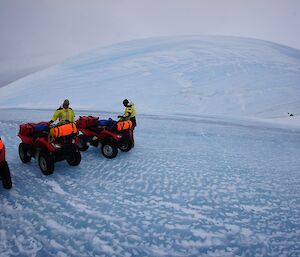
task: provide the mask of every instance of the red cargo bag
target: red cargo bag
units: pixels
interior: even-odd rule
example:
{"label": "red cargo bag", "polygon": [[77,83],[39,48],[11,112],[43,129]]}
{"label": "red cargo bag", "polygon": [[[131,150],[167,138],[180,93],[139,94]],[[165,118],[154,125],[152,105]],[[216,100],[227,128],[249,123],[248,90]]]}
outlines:
{"label": "red cargo bag", "polygon": [[35,123],[25,123],[27,124],[22,124],[20,125],[19,134],[21,135],[28,136],[32,135],[34,131],[34,127]]}
{"label": "red cargo bag", "polygon": [[89,116],[80,116],[78,120],[76,122],[76,126],[79,128],[86,128],[93,127],[97,125],[97,121],[99,120],[99,117]]}

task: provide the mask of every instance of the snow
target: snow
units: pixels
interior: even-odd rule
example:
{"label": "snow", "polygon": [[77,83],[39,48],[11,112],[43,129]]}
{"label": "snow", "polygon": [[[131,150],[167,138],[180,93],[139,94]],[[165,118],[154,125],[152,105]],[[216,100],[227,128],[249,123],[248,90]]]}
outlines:
{"label": "snow", "polygon": [[[191,38],[151,40],[130,42],[69,59],[64,63],[31,76],[0,89],[1,106],[0,113],[1,136],[7,148],[7,159],[12,173],[13,187],[10,191],[0,188],[0,256],[295,256],[300,255],[300,175],[300,130],[298,124],[275,123],[274,116],[293,111],[295,115],[289,119],[297,118],[297,101],[292,100],[299,96],[299,59],[295,50],[259,41],[224,37],[224,43],[206,37],[207,44],[203,45],[203,38]],[[138,125],[135,131],[135,148],[127,153],[119,152],[117,157],[111,160],[104,158],[96,148],[90,148],[82,154],[81,165],[72,168],[65,162],[56,163],[54,173],[50,176],[44,176],[39,169],[35,159],[28,164],[21,163],[18,154],[18,125],[23,122],[49,120],[56,104],[73,90],[81,93],[69,97],[77,115],[92,115],[115,118],[122,109],[121,103],[126,91],[136,104]],[[228,70],[240,68],[230,80],[224,79],[225,74],[222,70],[231,59],[231,54],[222,55],[221,45],[227,49],[233,44],[231,50],[239,47],[239,65],[234,65]],[[242,94],[244,103],[231,101],[230,94],[226,94],[227,86],[235,82],[236,90]],[[253,73],[261,75],[259,89],[262,93],[256,98],[250,86],[257,80]],[[200,104],[193,100],[194,92],[202,92],[208,98]],[[254,73],[249,64],[246,74],[241,71],[254,59],[267,65],[256,64]],[[200,112],[211,107],[210,101],[218,105],[210,113]],[[267,91],[270,95],[271,102],[264,97]],[[121,93],[117,90],[119,84],[124,86]],[[195,57],[190,51],[192,44],[195,50]],[[153,75],[142,76],[141,70]],[[165,87],[159,88],[159,77]],[[177,104],[184,103],[179,110],[173,102]],[[238,88],[241,77],[245,83]],[[196,65],[197,60],[207,66]],[[205,76],[205,71],[216,75]],[[186,89],[185,93],[180,93],[182,88]],[[22,96],[21,92],[27,92],[26,96]],[[182,68],[182,75],[177,75]]]}

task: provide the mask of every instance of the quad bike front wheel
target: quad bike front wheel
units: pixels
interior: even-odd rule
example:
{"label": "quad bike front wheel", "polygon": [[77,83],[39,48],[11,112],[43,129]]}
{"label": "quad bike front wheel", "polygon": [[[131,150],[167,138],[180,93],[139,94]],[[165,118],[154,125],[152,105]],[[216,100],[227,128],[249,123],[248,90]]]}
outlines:
{"label": "quad bike front wheel", "polygon": [[25,163],[26,163],[30,162],[31,158],[30,154],[29,153],[29,147],[28,145],[24,143],[20,143],[19,146],[19,156],[22,162]]}
{"label": "quad bike front wheel", "polygon": [[79,135],[78,138],[78,147],[80,151],[86,151],[89,147],[89,145],[87,143],[84,135]]}
{"label": "quad bike front wheel", "polygon": [[71,166],[76,166],[80,164],[81,160],[81,152],[80,154],[79,150],[75,149],[77,150],[74,150],[70,158],[67,159],[68,164]]}
{"label": "quad bike front wheel", "polygon": [[111,142],[104,142],[101,147],[101,151],[104,157],[108,158],[109,159],[115,158],[118,152],[118,150],[116,146]]}
{"label": "quad bike front wheel", "polygon": [[2,161],[0,164],[0,177],[2,181],[2,184],[5,189],[10,189],[12,188],[12,184],[11,177],[8,165],[6,161]]}
{"label": "quad bike front wheel", "polygon": [[41,151],[38,158],[38,163],[41,170],[44,175],[51,175],[54,171],[54,161],[50,154],[46,151]]}

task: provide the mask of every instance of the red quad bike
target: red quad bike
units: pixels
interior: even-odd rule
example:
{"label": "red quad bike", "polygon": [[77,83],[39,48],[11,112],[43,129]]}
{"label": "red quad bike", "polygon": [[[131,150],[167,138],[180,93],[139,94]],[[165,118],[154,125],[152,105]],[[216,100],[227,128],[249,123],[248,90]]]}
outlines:
{"label": "red quad bike", "polygon": [[66,160],[70,166],[76,166],[80,164],[81,160],[81,155],[77,145],[77,129],[75,124],[71,123],[63,125],[51,127],[50,128],[46,122],[42,122],[38,123],[31,123],[21,124],[18,136],[19,136],[22,141],[19,146],[19,155],[22,162],[25,163],[29,163],[32,157],[37,157],[39,166],[44,175],[51,175],[54,171],[54,163],[60,161]]}
{"label": "red quad bike", "polygon": [[5,159],[5,147],[0,137],[0,180],[2,180],[3,187],[6,189],[11,189],[12,185],[11,177],[9,168],[7,163]]}
{"label": "red quad bike", "polygon": [[124,152],[128,152],[133,148],[134,144],[133,137],[132,126],[116,126],[119,122],[111,120],[99,120],[99,117],[87,116],[80,116],[80,118],[76,121],[76,125],[79,131],[78,142],[78,146],[81,151],[86,151],[90,145],[97,147],[101,145],[101,151],[104,157],[111,159],[117,156],[118,150],[119,149]]}

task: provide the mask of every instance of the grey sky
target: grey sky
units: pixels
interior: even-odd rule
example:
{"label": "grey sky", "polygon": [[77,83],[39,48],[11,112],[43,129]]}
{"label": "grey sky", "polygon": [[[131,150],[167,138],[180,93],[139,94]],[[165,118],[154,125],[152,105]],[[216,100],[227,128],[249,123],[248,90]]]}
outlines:
{"label": "grey sky", "polygon": [[299,34],[300,22],[300,0],[294,0],[158,0],[47,0],[0,0],[0,86],[18,77],[38,69],[61,61],[66,57],[101,46],[123,41],[147,37],[190,34],[228,35],[257,38],[276,42],[300,49],[300,38]]}

